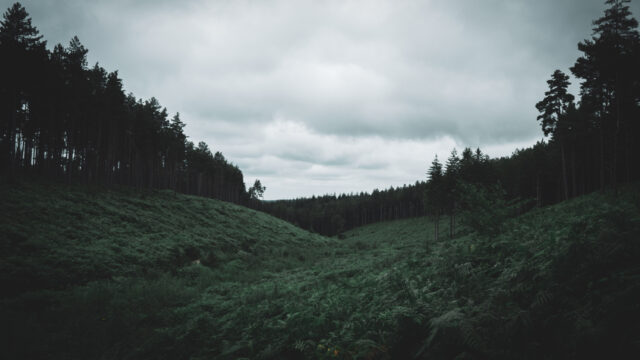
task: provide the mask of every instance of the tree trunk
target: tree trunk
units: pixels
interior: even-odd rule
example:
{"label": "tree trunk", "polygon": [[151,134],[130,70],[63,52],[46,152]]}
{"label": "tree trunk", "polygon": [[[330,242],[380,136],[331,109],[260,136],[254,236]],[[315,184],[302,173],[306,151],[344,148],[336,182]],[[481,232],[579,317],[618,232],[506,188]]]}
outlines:
{"label": "tree trunk", "polygon": [[576,177],[576,169],[575,148],[575,138],[572,143],[571,158],[572,188],[572,197],[576,197],[578,194],[577,182]]}
{"label": "tree trunk", "polygon": [[621,93],[619,83],[619,75],[616,71],[616,127],[614,132],[613,141],[613,153],[612,180],[614,192],[617,196],[617,188],[618,156],[618,141],[620,129],[621,111]]}
{"label": "tree trunk", "polygon": [[564,144],[561,140],[561,150],[562,168],[563,188],[563,190],[564,200],[568,200],[568,189],[567,172],[566,167],[565,148]]}
{"label": "tree trunk", "polygon": [[[630,150],[629,134],[632,130],[628,125],[624,132],[625,144],[625,181],[628,183],[632,181],[631,177]],[[627,126],[628,124],[628,118],[627,120]]]}
{"label": "tree trunk", "polygon": [[440,219],[441,215],[439,211],[438,213],[437,220],[437,228],[436,226],[437,231],[437,235],[436,240],[439,241],[439,237],[440,231],[439,233]]}
{"label": "tree trunk", "polygon": [[614,192],[617,196],[617,161],[618,155],[617,157],[618,147],[618,131],[616,130],[614,134],[613,141],[613,152],[612,159],[611,180]]}
{"label": "tree trunk", "polygon": [[605,135],[604,134],[604,123],[601,130],[600,145],[600,188],[601,192],[604,192],[605,186],[605,178],[604,174],[605,168],[605,164],[604,139]]}
{"label": "tree trunk", "polygon": [[542,204],[541,197],[540,176],[540,175],[538,172],[536,175],[536,205],[538,208],[541,207],[541,202]]}
{"label": "tree trunk", "polygon": [[455,235],[455,230],[456,226],[455,221],[455,212],[454,210],[452,217],[452,226],[453,230],[452,231],[454,237]]}
{"label": "tree trunk", "polygon": [[9,162],[8,167],[9,165],[9,179],[13,180],[15,173],[15,158],[16,136],[16,128],[17,124],[15,107],[11,112],[11,124],[9,130],[9,159],[8,157]]}

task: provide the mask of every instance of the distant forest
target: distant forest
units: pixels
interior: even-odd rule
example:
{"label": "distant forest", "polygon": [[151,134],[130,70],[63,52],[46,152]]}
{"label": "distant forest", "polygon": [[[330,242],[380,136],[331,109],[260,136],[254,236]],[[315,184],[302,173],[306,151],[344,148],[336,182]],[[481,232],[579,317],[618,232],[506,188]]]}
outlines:
{"label": "distant forest", "polygon": [[88,183],[129,185],[139,188],[162,188],[239,203],[248,201],[242,172],[219,152],[213,153],[205,142],[195,144],[187,139],[183,131],[185,125],[177,112],[172,118],[154,97],[144,101],[124,92],[123,84],[116,71],[108,72],[97,64],[88,68],[87,50],[77,37],[72,38],[67,47],[58,44],[50,52],[23,5],[16,3],[4,13],[0,30],[0,171],[10,178],[32,177]]}
{"label": "distant forest", "polygon": [[329,195],[291,200],[259,201],[265,188],[258,182],[247,191],[240,169],[226,160],[220,152],[213,153],[203,141],[196,145],[186,139],[179,113],[171,117],[155,98],[143,101],[125,93],[117,72],[108,72],[97,64],[90,68],[87,63],[87,50],[75,36],[66,48],[59,44],[49,51],[23,6],[16,3],[4,13],[0,31],[0,170],[10,178],[33,177],[104,184],[120,184],[138,187],[163,188],[245,204],[324,235],[334,235],[355,227],[379,221],[429,215],[435,218],[449,216],[451,234],[455,231],[457,215],[469,208],[471,194],[517,203],[517,211],[555,203],[597,190],[617,191],[618,184],[640,180],[640,142],[640,39],[637,22],[629,11],[628,0],[607,0],[605,13],[593,23],[592,36],[578,44],[579,57],[569,70],[580,82],[579,100],[568,92],[569,78],[561,69],[554,71],[547,82],[548,88],[536,105],[541,129],[546,139],[529,148],[517,150],[509,157],[491,159],[479,149],[453,150],[448,159],[434,159],[426,174],[426,180],[402,187],[357,194]]}
{"label": "distant forest", "polygon": [[632,15],[627,4],[631,0],[608,0],[604,15],[593,22],[593,32],[590,37],[577,45],[580,55],[569,71],[581,81],[579,102],[568,92],[569,78],[561,69],[554,71],[547,82],[548,89],[535,106],[539,112],[538,121],[547,140],[539,142],[532,147],[515,151],[511,156],[491,159],[478,150],[464,149],[460,157],[454,149],[447,161],[435,158],[427,172],[427,181],[404,187],[354,195],[324,196],[303,199],[263,202],[262,210],[311,230],[327,235],[337,234],[342,231],[377,221],[398,219],[427,214],[435,218],[450,216],[450,233],[455,229],[456,215],[468,207],[472,193],[484,195],[495,200],[520,201],[516,211],[522,211],[531,206],[548,205],[594,191],[608,189],[615,192],[620,183],[633,182],[640,179],[640,80],[640,40],[637,21]]}

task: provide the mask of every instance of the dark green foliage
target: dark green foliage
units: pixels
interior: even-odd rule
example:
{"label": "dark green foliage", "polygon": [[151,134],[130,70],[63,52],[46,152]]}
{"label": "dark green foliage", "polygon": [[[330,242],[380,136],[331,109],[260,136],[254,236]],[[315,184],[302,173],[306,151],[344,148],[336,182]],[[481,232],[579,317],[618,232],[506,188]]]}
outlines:
{"label": "dark green foliage", "polygon": [[[468,228],[456,237],[435,242],[432,237],[425,252],[425,237],[435,226],[427,217],[379,223],[348,231],[341,240],[312,235],[270,216],[222,202],[166,192],[25,183],[19,186],[2,184],[0,209],[1,257],[3,291],[0,300],[2,358],[151,358],[170,359],[195,358],[340,358],[384,359],[407,358],[552,358],[617,357],[638,350],[640,273],[637,266],[640,232],[639,188],[622,189],[619,197],[598,194],[535,210],[519,217],[503,219],[500,233],[470,233]],[[488,202],[495,206],[495,195],[488,195]]]}
{"label": "dark green foliage", "polygon": [[462,223],[467,226],[472,230],[480,234],[501,234],[502,226],[506,220],[514,215],[518,206],[517,202],[508,203],[506,197],[506,192],[498,185],[487,187],[466,183],[461,181],[456,184],[457,191],[460,202],[460,206],[463,210],[461,214]]}
{"label": "dark green foliage", "polygon": [[537,210],[527,215],[504,223],[501,235],[495,233],[455,239],[432,267],[437,272],[430,277],[434,283],[449,284],[455,304],[430,321],[430,332],[422,352],[425,358],[451,358],[457,355],[473,358],[621,358],[638,352],[636,340],[640,332],[636,322],[640,313],[640,309],[632,299],[640,282],[638,269],[631,259],[639,255],[640,215],[637,208],[628,202],[610,197],[595,196],[589,199],[581,199],[543,210]]}
{"label": "dark green foliage", "polygon": [[168,191],[135,191],[129,188],[115,189],[27,183],[12,185],[3,182],[0,191],[0,233],[9,235],[1,240],[0,277],[3,326],[2,335],[4,358],[41,358],[49,352],[60,358],[95,358],[99,355],[114,358],[149,356],[179,359],[200,350],[182,348],[189,345],[209,343],[207,338],[198,339],[186,334],[170,340],[167,331],[191,331],[191,313],[182,314],[180,309],[195,306],[206,291],[218,292],[235,306],[246,297],[245,286],[284,269],[290,270],[321,257],[332,241],[310,234],[263,214],[222,202],[175,194]]}

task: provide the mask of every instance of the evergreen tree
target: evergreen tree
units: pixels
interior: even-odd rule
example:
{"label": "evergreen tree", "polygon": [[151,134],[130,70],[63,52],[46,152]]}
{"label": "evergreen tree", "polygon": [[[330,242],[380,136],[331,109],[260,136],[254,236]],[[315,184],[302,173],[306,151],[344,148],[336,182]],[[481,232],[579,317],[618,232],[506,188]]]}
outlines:
{"label": "evergreen tree", "polygon": [[256,200],[264,198],[263,197],[264,192],[266,191],[266,187],[262,185],[259,179],[256,179],[253,185],[248,190],[249,198],[253,200]]}
{"label": "evergreen tree", "polygon": [[[593,37],[578,44],[578,48],[583,54],[571,69],[575,76],[583,80],[581,84],[582,100],[594,104],[600,135],[600,185],[603,189],[606,182],[605,173],[609,174],[609,181],[615,188],[617,183],[619,158],[623,155],[625,160],[625,175],[629,181],[632,153],[631,132],[638,131],[631,119],[638,106],[633,95],[634,83],[638,83],[637,54],[640,36],[637,30],[638,22],[632,17],[628,4],[631,0],[606,0],[608,6],[603,17],[593,21]],[[622,141],[624,151],[619,150]]]}
{"label": "evergreen tree", "polygon": [[559,141],[561,149],[562,163],[563,193],[565,201],[568,197],[568,189],[564,137],[559,136],[558,128],[558,124],[571,105],[573,104],[574,96],[567,91],[570,84],[568,75],[565,75],[561,70],[556,70],[552,75],[551,79],[547,81],[549,89],[545,94],[545,98],[536,104],[536,107],[540,113],[537,119],[541,121],[543,132],[545,136],[552,135]]}
{"label": "evergreen tree", "polygon": [[44,49],[46,42],[42,40],[43,36],[39,34],[39,32],[36,27],[32,25],[32,22],[25,8],[19,3],[14,3],[3,15],[3,19],[0,23],[0,42],[5,46],[14,46],[24,50]]}
{"label": "evergreen tree", "polygon": [[20,153],[28,153],[31,149],[31,138],[25,138],[21,129],[35,130],[35,124],[27,124],[30,118],[33,101],[38,94],[38,82],[44,77],[42,73],[46,59],[45,43],[38,31],[31,23],[31,19],[23,6],[16,2],[3,14],[3,18],[0,24],[0,75],[0,150],[2,154],[0,158],[0,168],[9,168],[10,177],[14,172],[16,167],[24,165],[30,167],[31,163],[25,163],[19,164],[22,160]]}
{"label": "evergreen tree", "polygon": [[552,75],[551,79],[547,81],[549,88],[545,93],[545,98],[536,104],[536,107],[540,113],[537,120],[541,121],[542,129],[545,136],[554,134],[560,117],[566,112],[569,106],[574,101],[574,96],[567,91],[570,84],[568,75],[565,75],[561,70],[556,70]]}
{"label": "evergreen tree", "polygon": [[451,152],[446,164],[446,169],[444,175],[444,190],[446,198],[446,210],[449,215],[449,234],[450,238],[454,238],[455,228],[455,214],[457,210],[457,184],[459,180],[460,173],[461,161],[457,154],[455,147]]}
{"label": "evergreen tree", "polygon": [[439,226],[440,218],[446,199],[446,193],[444,179],[443,168],[436,155],[427,173],[428,177],[426,196],[426,206],[429,210],[429,212],[433,218],[435,223],[434,228],[434,237],[436,241],[439,239]]}
{"label": "evergreen tree", "polygon": [[196,147],[187,142],[183,131],[184,125],[178,114],[170,121],[167,112],[154,97],[144,102],[124,93],[122,81],[116,72],[109,73],[98,64],[88,69],[87,50],[77,37],[73,37],[66,48],[59,44],[49,51],[26,11],[20,4],[15,4],[5,12],[0,25],[0,123],[0,168],[2,175],[43,176],[71,181],[117,183],[139,187],[164,188],[236,202],[248,201],[241,171],[217,151],[214,156],[204,142]]}

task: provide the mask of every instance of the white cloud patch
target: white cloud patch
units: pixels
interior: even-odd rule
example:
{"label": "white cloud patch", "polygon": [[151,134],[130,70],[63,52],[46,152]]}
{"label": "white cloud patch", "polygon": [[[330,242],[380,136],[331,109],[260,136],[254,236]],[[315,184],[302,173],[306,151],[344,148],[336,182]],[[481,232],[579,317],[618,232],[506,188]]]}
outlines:
{"label": "white cloud patch", "polygon": [[[451,150],[456,147],[460,152],[465,145],[457,142],[450,136],[444,136],[431,141],[426,141],[399,139],[389,139],[379,136],[358,136],[330,135],[316,132],[300,122],[278,118],[261,127],[248,144],[237,144],[229,148],[230,152],[238,154],[236,158],[248,179],[260,178],[264,184],[271,184],[265,194],[267,199],[287,198],[334,193],[346,193],[367,191],[388,186],[400,186],[425,179],[425,172],[436,154],[443,162],[448,157]],[[509,154],[518,147],[522,148],[533,141],[529,140],[515,143],[495,144],[484,151],[493,156],[501,156]],[[270,149],[270,152],[255,156],[261,149]]]}

